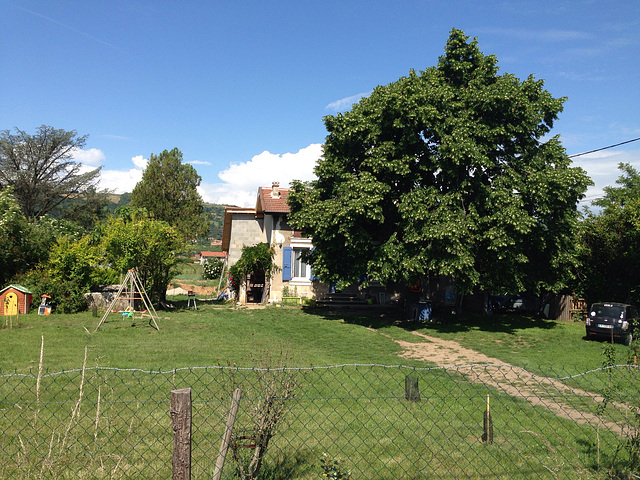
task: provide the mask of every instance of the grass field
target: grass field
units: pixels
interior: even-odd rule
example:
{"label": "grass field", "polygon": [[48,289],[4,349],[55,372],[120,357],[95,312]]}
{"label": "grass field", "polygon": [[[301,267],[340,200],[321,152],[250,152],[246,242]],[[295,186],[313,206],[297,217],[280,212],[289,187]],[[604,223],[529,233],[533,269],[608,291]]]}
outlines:
{"label": "grass field", "polygon": [[[584,325],[578,322],[565,323],[523,316],[458,316],[447,323],[421,324],[403,322],[401,314],[381,316],[330,315],[320,310],[303,310],[293,307],[269,307],[262,309],[233,308],[199,302],[199,311],[185,310],[186,298],[177,297],[173,299],[177,309],[160,313],[159,331],[149,328],[145,320],[130,321],[112,313],[98,332],[94,331],[100,319],[88,312],[72,315],[39,316],[35,314],[21,315],[17,327],[2,330],[3,340],[0,344],[0,371],[25,371],[38,365],[42,335],[45,345],[45,364],[48,369],[75,368],[81,365],[85,345],[89,351],[89,365],[150,369],[235,363],[246,365],[249,361],[248,353],[259,347],[272,348],[284,345],[297,357],[300,366],[352,363],[398,364],[400,349],[393,338],[414,342],[421,340],[410,332],[416,330],[429,335],[452,340],[508,363],[535,369],[543,366],[547,372],[574,369],[584,371],[602,366],[604,343],[584,340]],[[615,350],[621,362],[627,362],[629,348],[616,343]],[[402,363],[420,367],[425,363],[403,359]],[[391,339],[376,333],[383,332]]]}
{"label": "grass field", "polygon": [[[194,390],[194,478],[211,478],[210,459],[215,457],[231,392],[236,385],[244,385],[248,405],[260,397],[254,370],[242,370],[265,360],[265,352],[285,352],[288,366],[317,368],[301,371],[297,398],[285,420],[285,434],[275,437],[263,478],[319,478],[319,457],[326,451],[334,458],[342,458],[355,478],[436,478],[477,477],[510,478],[598,478],[604,474],[595,466],[610,466],[617,442],[615,435],[557,417],[552,413],[467,380],[454,371],[429,370],[427,363],[398,357],[401,348],[392,340],[419,341],[411,330],[456,341],[504,361],[553,376],[589,370],[602,366],[604,343],[584,341],[584,325],[513,316],[459,316],[444,324],[416,324],[403,322],[400,315],[372,316],[330,315],[323,311],[271,306],[260,310],[199,303],[200,311],[185,311],[186,298],[173,298],[176,310],[160,313],[159,332],[148,326],[147,321],[124,319],[116,313],[95,333],[100,318],[87,313],[74,315],[21,316],[17,327],[1,330],[0,372],[32,374],[26,377],[14,377],[0,389],[3,400],[0,421],[4,434],[1,468],[3,478],[168,478],[171,442],[167,403],[169,390],[189,386]],[[486,394],[493,396],[497,439],[490,449],[478,441]],[[414,403],[401,402],[406,374],[419,376],[423,401]],[[48,373],[81,368],[87,348],[86,379],[78,371],[41,377],[37,376],[42,338],[44,342],[43,366]],[[606,385],[607,375],[573,381],[597,392]],[[402,367],[360,367],[318,368],[346,364],[406,365]],[[615,344],[616,355],[623,361],[630,349]],[[75,418],[70,418],[80,395],[83,406]],[[250,414],[245,410],[242,422],[250,424]],[[211,369],[180,369],[207,366]],[[614,460],[624,462],[624,454]]]}

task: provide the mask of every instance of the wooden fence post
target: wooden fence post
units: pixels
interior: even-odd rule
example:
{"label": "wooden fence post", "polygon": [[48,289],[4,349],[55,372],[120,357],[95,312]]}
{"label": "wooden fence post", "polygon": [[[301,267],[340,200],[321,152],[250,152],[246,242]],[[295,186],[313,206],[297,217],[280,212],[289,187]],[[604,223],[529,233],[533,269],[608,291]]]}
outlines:
{"label": "wooden fence post", "polygon": [[483,430],[482,441],[489,444],[493,444],[493,424],[491,416],[490,409],[489,395],[487,395],[486,408],[484,413],[483,424]]}
{"label": "wooden fence post", "polygon": [[228,416],[221,444],[214,471],[213,480],[219,480],[221,477],[228,449],[232,439],[234,425],[242,393],[241,388],[236,388],[233,394],[232,402]]}
{"label": "wooden fence post", "polygon": [[173,480],[191,480],[191,437],[192,417],[191,388],[186,388],[177,390],[171,391],[170,402],[170,410],[173,432],[173,447],[172,464]]}
{"label": "wooden fence post", "polygon": [[421,399],[418,384],[418,377],[409,375],[405,379],[405,396],[406,400],[411,401],[420,401]]}

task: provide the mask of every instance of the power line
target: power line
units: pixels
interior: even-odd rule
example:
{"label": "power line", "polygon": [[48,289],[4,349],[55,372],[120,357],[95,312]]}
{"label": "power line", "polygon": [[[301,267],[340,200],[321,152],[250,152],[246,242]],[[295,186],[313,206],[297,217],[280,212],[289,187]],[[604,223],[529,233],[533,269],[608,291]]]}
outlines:
{"label": "power line", "polygon": [[616,147],[622,145],[634,142],[640,140],[640,137],[612,145],[585,152],[568,156],[569,158],[573,158],[600,151]]}

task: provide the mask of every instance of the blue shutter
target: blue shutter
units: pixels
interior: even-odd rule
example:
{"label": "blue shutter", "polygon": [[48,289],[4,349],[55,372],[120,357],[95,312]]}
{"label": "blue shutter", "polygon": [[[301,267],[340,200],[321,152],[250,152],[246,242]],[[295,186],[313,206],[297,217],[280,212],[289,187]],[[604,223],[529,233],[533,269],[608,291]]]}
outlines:
{"label": "blue shutter", "polygon": [[[310,279],[312,282],[316,280],[316,278],[313,272],[313,269],[311,265],[309,266],[310,270]],[[314,251],[314,247],[312,247],[311,250],[312,253]]]}
{"label": "blue shutter", "polygon": [[287,246],[283,248],[283,254],[282,277],[282,281],[290,281],[291,279],[292,252],[292,247]]}

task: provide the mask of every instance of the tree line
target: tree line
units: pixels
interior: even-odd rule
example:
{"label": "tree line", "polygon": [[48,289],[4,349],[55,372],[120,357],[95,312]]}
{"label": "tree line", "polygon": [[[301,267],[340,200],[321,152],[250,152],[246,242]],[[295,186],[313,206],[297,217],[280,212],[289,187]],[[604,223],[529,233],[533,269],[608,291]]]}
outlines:
{"label": "tree line", "polygon": [[59,312],[73,312],[87,307],[83,295],[97,285],[117,283],[121,274],[135,266],[154,300],[164,304],[167,285],[177,272],[178,256],[192,239],[204,236],[209,232],[209,221],[201,198],[197,191],[201,178],[191,165],[183,163],[182,152],[176,148],[151,156],[141,180],[131,193],[129,203],[108,214],[108,192],[96,189],[100,168],[83,173],[80,165],[73,160],[74,153],[85,145],[86,136],[79,137],[76,132],[42,126],[32,135],[16,128],[16,134],[6,130],[0,134],[0,284],[14,280],[30,288],[38,296],[44,292],[54,297]]}

